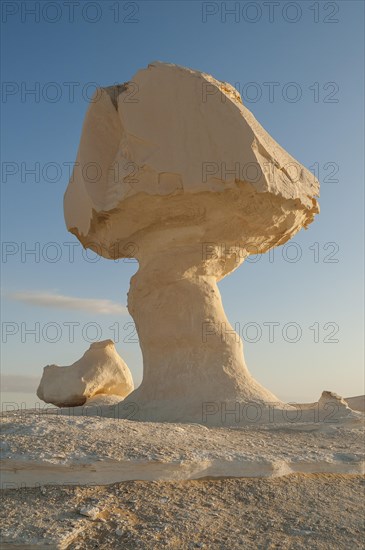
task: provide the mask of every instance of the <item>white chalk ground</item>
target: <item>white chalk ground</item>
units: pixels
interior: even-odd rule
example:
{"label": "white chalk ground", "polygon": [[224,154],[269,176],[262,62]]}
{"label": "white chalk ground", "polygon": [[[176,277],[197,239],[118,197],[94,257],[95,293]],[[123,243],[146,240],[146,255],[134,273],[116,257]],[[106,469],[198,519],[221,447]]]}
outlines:
{"label": "white chalk ground", "polygon": [[[253,548],[362,548],[361,522],[364,514],[362,476],[364,469],[364,413],[351,411],[344,417],[314,422],[276,422],[224,428],[210,428],[197,424],[150,423],[101,417],[69,416],[27,410],[3,414],[1,446],[3,513],[2,548],[67,548],[71,549],[108,548]],[[332,532],[328,535],[329,515],[317,533],[314,519],[308,519],[312,508],[318,509],[325,503],[318,500],[323,487],[332,494],[329,500],[333,515],[343,514],[343,529],[351,529],[347,534],[335,521]],[[278,527],[284,507],[289,515],[295,506],[299,507],[288,528]],[[244,517],[237,528],[232,524],[228,534],[224,531],[239,507]],[[180,508],[181,515],[173,520],[166,504]],[[177,523],[187,527],[173,538],[170,531]],[[267,507],[271,498],[271,503],[264,518],[255,515],[256,508]],[[132,504],[123,497],[129,490],[135,495]],[[198,533],[195,525],[204,519],[206,527]],[[215,499],[213,516],[206,502]],[[352,404],[361,408],[364,399],[357,398]],[[345,497],[352,505],[344,508],[340,501]],[[334,498],[336,489],[343,492],[339,502]],[[323,517],[329,514],[328,502]],[[260,495],[251,503],[252,494]],[[138,510],[133,509],[134,503],[139,502]],[[206,493],[202,500],[202,487]]]}
{"label": "white chalk ground", "polygon": [[364,434],[363,415],[359,413],[347,417],[339,421],[308,423],[287,422],[226,428],[210,428],[197,424],[182,424],[152,423],[97,417],[70,417],[32,413],[27,410],[27,414],[15,413],[3,416],[2,465],[2,480],[8,487],[33,486],[58,483],[86,484],[91,483],[105,484],[130,480],[176,480],[226,476],[241,477],[271,477],[293,473],[345,473],[358,474],[364,472],[363,440]]}

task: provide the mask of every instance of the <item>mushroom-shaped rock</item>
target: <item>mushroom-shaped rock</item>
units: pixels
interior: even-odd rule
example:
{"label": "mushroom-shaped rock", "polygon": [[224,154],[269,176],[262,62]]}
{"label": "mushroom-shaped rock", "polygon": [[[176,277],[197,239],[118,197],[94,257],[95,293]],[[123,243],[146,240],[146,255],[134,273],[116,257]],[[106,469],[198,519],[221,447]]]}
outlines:
{"label": "mushroom-shaped rock", "polygon": [[55,365],[49,365],[44,368],[42,377],[37,392],[37,396],[44,401],[60,407],[74,407],[82,405],[90,398],[99,394],[118,395],[120,401],[133,391],[134,387],[131,374],[127,366],[116,350],[112,339],[93,343],[80,360],[69,366],[62,367]]}
{"label": "mushroom-shaped rock", "polygon": [[127,306],[135,322],[143,354],[143,380],[141,386],[127,399],[138,404],[140,419],[199,421],[206,406],[229,408],[233,403],[253,401],[272,402],[278,399],[252,378],[245,365],[241,340],[230,325],[223,310],[217,282],[238,267],[248,255],[262,253],[287,241],[301,229],[309,224],[319,210],[316,198],[319,188],[317,179],[275,142],[243,105],[239,93],[231,86],[203,73],[174,65],[157,62],[138,72],[131,82],[98,90],[87,112],[74,171],[65,195],[64,206],[67,227],[84,245],[106,258],[138,258],[139,271],[132,277]]}

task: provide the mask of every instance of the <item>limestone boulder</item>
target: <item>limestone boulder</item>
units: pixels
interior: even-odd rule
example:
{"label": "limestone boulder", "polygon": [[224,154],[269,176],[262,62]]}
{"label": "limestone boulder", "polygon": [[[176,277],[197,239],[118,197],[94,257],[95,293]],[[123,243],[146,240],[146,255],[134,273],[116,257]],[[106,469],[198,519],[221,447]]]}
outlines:
{"label": "limestone boulder", "polygon": [[132,376],[129,369],[117,352],[112,340],[106,340],[91,344],[81,359],[69,366],[48,365],[44,367],[43,374],[37,392],[37,396],[47,403],[51,403],[59,407],[74,407],[83,405],[89,399],[100,394],[118,396],[120,401],[134,390],[134,386]]}

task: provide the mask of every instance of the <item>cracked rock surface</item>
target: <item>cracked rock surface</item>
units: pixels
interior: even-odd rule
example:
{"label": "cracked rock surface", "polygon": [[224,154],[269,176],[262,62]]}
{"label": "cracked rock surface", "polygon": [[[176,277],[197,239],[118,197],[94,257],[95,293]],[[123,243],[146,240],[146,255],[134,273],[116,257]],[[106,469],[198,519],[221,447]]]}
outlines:
{"label": "cracked rock surface", "polygon": [[363,443],[364,439],[363,415],[359,413],[345,417],[340,421],[328,422],[326,418],[311,423],[281,422],[233,428],[208,428],[202,425],[151,423],[96,417],[67,417],[43,412],[25,411],[26,414],[6,414],[2,420],[2,438],[1,453],[3,474],[1,479],[11,487],[18,488],[21,484],[30,485],[60,483],[86,484],[91,482],[103,484],[136,479],[154,480],[161,479],[169,480],[227,476],[240,477],[276,477],[294,472],[307,473],[364,473]]}

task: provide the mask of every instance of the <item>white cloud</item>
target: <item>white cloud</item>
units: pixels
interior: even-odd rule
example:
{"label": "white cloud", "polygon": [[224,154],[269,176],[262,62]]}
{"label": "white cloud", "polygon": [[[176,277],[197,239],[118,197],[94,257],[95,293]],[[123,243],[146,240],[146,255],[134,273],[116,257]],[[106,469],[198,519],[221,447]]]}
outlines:
{"label": "white cloud", "polygon": [[7,297],[14,300],[42,307],[71,310],[79,310],[106,315],[119,314],[127,314],[128,312],[126,307],[106,299],[80,298],[68,296],[50,292],[38,292],[25,291],[21,292],[16,292],[8,294]]}

